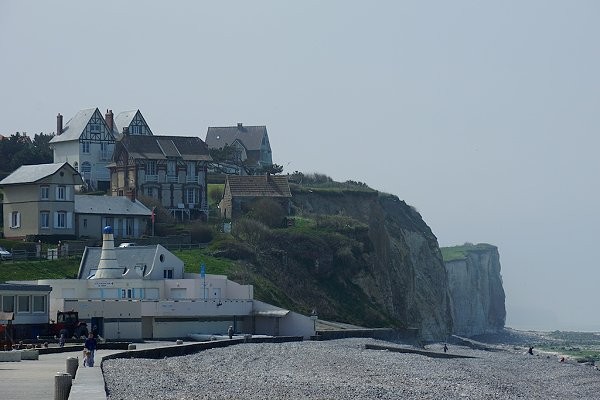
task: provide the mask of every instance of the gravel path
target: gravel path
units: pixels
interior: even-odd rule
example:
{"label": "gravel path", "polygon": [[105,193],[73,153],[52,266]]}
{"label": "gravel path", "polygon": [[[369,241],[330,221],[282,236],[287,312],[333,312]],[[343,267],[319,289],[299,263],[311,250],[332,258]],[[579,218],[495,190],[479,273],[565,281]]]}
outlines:
{"label": "gravel path", "polygon": [[[278,344],[243,344],[203,351],[193,355],[159,360],[127,359],[107,360],[103,365],[109,400],[129,399],[392,399],[600,399],[600,371],[590,366],[559,362],[556,357],[526,355],[510,346],[508,351],[491,352],[450,345],[450,352],[479,357],[475,359],[438,359],[418,355],[363,349],[366,343],[389,345],[394,344],[370,339],[345,339],[332,341],[314,342],[310,341]],[[431,345],[430,350],[441,350],[441,345]]]}

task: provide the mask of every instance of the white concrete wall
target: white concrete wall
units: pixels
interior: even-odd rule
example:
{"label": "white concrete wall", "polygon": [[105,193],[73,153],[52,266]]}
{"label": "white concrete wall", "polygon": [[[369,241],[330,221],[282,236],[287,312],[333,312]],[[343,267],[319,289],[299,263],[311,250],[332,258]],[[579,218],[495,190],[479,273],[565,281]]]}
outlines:
{"label": "white concrete wall", "polygon": [[315,334],[314,326],[314,322],[310,317],[290,311],[280,322],[280,330],[279,334],[283,336],[303,336],[304,339],[308,339]]}
{"label": "white concrete wall", "polygon": [[154,339],[165,338],[187,338],[189,334],[193,333],[214,335],[226,335],[227,333],[228,326],[234,323],[231,321],[163,321],[165,322],[155,321],[153,325]]}
{"label": "white concrete wall", "polygon": [[53,150],[53,155],[54,163],[63,162],[69,162],[73,167],[75,162],[78,162],[80,168],[81,164],[79,156],[80,145],[77,139],[72,141],[58,142],[52,144]]}

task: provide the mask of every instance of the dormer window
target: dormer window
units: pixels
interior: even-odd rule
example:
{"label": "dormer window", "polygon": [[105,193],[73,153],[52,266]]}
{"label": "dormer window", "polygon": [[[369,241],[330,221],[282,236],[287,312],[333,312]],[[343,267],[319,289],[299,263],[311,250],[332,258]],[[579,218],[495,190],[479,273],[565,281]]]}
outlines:
{"label": "dormer window", "polygon": [[133,134],[142,134],[142,127],[138,125],[134,125],[130,127],[130,132]]}
{"label": "dormer window", "polygon": [[90,124],[90,132],[93,133],[100,133],[100,124]]}

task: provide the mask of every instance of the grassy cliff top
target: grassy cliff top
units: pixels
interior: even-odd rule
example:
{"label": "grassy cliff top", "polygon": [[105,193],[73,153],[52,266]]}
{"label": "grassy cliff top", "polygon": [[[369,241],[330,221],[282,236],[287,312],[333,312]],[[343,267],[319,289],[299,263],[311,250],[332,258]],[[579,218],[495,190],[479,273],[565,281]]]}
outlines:
{"label": "grassy cliff top", "polygon": [[465,244],[456,246],[448,247],[439,247],[442,253],[443,261],[446,262],[454,261],[465,260],[468,252],[477,251],[485,251],[497,248],[492,245],[485,243],[474,244],[470,243],[465,243]]}

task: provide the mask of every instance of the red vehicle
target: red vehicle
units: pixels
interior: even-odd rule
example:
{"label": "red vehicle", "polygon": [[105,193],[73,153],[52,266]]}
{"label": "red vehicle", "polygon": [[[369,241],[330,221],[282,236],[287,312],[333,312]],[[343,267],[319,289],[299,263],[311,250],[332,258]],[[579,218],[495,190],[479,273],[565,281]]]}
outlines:
{"label": "red vehicle", "polygon": [[57,312],[56,321],[52,321],[48,324],[14,324],[14,313],[0,313],[0,351],[6,347],[10,348],[14,344],[22,341],[26,343],[38,340],[47,340],[52,341],[60,338],[63,332],[66,339],[77,338],[77,339],[86,338],[89,331],[86,323],[79,320],[77,311],[73,311]]}
{"label": "red vehicle", "polygon": [[72,310],[63,312],[58,311],[57,314],[56,322],[50,324],[49,334],[52,336],[60,337],[61,333],[65,334],[66,338],[77,337],[75,338],[87,337],[89,331],[85,322],[79,321],[78,312]]}

